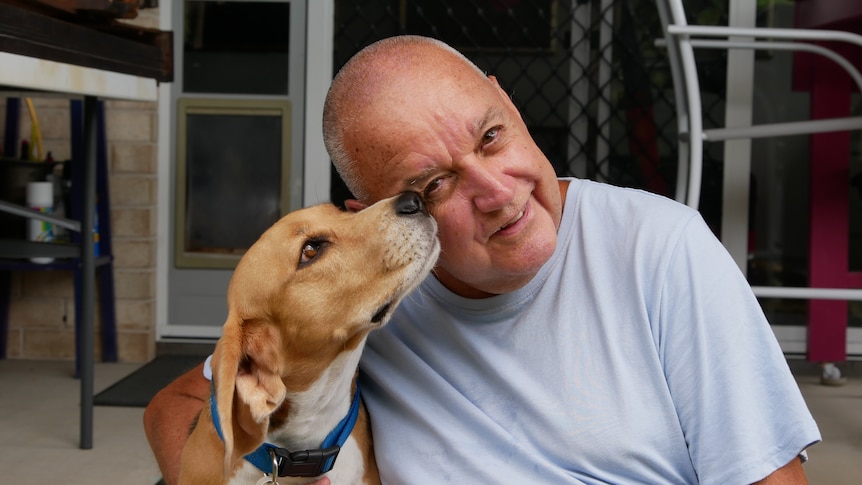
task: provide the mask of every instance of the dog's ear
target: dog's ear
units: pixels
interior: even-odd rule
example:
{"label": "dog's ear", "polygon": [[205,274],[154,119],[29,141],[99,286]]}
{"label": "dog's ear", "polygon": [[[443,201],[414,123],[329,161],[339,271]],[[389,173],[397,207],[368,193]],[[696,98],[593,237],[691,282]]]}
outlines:
{"label": "dog's ear", "polygon": [[246,328],[238,317],[229,315],[223,329],[223,334],[216,347],[212,361],[214,389],[225,449],[225,477],[235,461],[254,450],[265,441],[270,416],[284,400],[285,390],[278,368],[277,337],[261,346],[261,340],[267,332],[266,327]]}
{"label": "dog's ear", "polygon": [[345,199],[344,204],[346,209],[351,212],[359,212],[364,209],[368,207],[368,205],[363,203],[356,199]]}

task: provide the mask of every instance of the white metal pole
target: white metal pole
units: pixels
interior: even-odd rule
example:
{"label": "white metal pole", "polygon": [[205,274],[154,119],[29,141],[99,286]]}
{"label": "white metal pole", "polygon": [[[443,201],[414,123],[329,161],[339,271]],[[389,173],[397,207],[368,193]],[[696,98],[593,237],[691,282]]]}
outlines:
{"label": "white metal pole", "polygon": [[[601,16],[599,42],[600,61],[598,72],[598,85],[601,93],[598,100],[597,124],[599,128],[599,135],[596,140],[596,163],[609,163],[611,127],[611,86],[613,54],[612,50],[613,44],[614,0],[602,0],[600,7]],[[595,178],[600,181],[607,181],[607,171],[598,170]]]}
{"label": "white metal pole", "polygon": [[[748,216],[750,181],[751,147],[751,139],[728,140],[724,147],[723,192],[721,232],[722,241],[743,273],[747,272],[748,230]],[[727,58],[725,125],[730,128],[741,126],[750,126],[752,119],[752,112],[754,69],[754,52],[750,50],[729,50]],[[729,0],[729,27],[753,27],[755,23],[756,3],[749,0]]]}
{"label": "white metal pole", "polygon": [[569,76],[572,92],[568,99],[568,110],[569,130],[567,155],[569,172],[575,176],[581,178],[587,178],[588,155],[585,149],[588,145],[588,118],[585,114],[585,108],[590,100],[590,93],[589,76],[586,69],[590,61],[590,46],[591,2],[574,4],[570,27],[570,41]]}

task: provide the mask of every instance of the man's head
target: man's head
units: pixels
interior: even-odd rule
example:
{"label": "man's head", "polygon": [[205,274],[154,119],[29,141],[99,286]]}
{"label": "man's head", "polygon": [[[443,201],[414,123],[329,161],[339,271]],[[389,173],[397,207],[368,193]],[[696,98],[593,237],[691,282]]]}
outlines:
{"label": "man's head", "polygon": [[560,187],[550,163],[534,143],[517,109],[493,77],[488,77],[458,52],[435,40],[413,36],[392,37],[374,44],[354,56],[335,77],[324,107],[324,139],[338,171],[361,203],[368,204],[410,189],[422,193],[439,226],[442,251],[435,273],[441,282],[456,293],[473,298],[512,291],[526,284],[553,253],[562,210]]}

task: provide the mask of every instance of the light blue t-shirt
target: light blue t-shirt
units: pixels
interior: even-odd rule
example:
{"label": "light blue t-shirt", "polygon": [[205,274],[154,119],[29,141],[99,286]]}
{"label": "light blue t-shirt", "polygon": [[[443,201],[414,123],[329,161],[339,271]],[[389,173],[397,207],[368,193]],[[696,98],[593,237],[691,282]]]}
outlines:
{"label": "light blue t-shirt", "polygon": [[571,179],[555,253],[528,286],[509,294],[476,300],[457,297],[431,276],[402,303],[387,326],[371,334],[361,363],[363,395],[371,414],[377,461],[385,484],[453,483],[463,484],[672,483],[739,484],[757,481],[788,462],[821,437],[770,328],[743,275],[696,211],[650,193]]}

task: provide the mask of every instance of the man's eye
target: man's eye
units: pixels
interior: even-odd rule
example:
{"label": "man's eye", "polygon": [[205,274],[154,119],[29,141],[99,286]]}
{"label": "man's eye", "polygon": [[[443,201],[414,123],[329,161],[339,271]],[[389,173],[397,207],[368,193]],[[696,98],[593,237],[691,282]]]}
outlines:
{"label": "man's eye", "polygon": [[494,127],[485,132],[482,138],[482,145],[486,145],[494,141],[497,137],[500,131],[500,127]]}
{"label": "man's eye", "polygon": [[435,191],[440,187],[440,179],[434,179],[425,186],[425,190],[422,191],[422,195],[426,200],[433,196]]}
{"label": "man's eye", "polygon": [[422,196],[425,200],[425,202],[432,203],[439,200],[440,198],[444,196],[445,191],[449,189],[445,188],[447,184],[446,180],[451,176],[446,175],[435,179],[430,182],[425,186],[425,190],[422,191]]}
{"label": "man's eye", "polygon": [[302,267],[310,263],[320,255],[326,242],[310,240],[305,242],[301,250],[299,262],[299,267]]}

